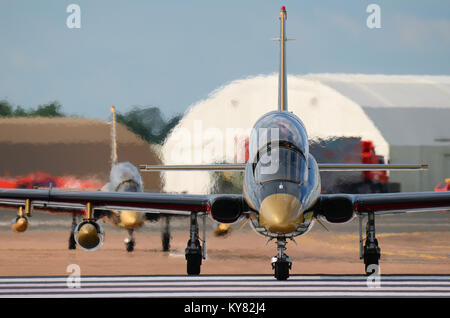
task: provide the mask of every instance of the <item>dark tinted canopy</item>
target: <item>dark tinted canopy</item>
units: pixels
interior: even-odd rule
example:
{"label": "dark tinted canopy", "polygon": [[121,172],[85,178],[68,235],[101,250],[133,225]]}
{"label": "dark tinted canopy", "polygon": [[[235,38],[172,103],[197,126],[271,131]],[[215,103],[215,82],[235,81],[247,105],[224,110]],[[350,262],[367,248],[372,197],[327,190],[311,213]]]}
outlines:
{"label": "dark tinted canopy", "polygon": [[256,123],[251,133],[249,147],[250,160],[257,161],[257,155],[259,151],[264,151],[268,144],[278,144],[281,142],[290,144],[290,148],[295,148],[303,154],[306,159],[309,153],[308,144],[308,139],[304,125],[298,117],[291,113],[286,111],[280,112],[276,111],[267,114],[260,118]]}
{"label": "dark tinted canopy", "polygon": [[261,183],[269,181],[280,180],[301,183],[305,180],[307,168],[306,161],[303,155],[297,151],[283,147],[275,148],[263,153],[260,157],[255,167],[254,173],[255,175],[255,181]]}

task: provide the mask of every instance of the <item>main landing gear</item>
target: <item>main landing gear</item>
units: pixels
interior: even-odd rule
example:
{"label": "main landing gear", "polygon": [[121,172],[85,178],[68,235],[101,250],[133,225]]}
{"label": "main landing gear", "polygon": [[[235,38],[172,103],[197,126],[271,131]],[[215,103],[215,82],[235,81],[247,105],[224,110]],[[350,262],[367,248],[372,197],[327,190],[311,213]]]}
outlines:
{"label": "main landing gear", "polygon": [[70,235],[68,245],[68,249],[71,250],[76,249],[76,243],[74,233],[75,229],[77,225],[77,218],[75,213],[73,213],[72,216],[72,222]]}
{"label": "main landing gear", "polygon": [[373,212],[369,212],[368,215],[368,219],[366,227],[366,238],[365,243],[363,248],[363,235],[362,220],[363,216],[359,216],[360,224],[360,259],[364,259],[365,269],[365,273],[367,276],[379,273],[379,260],[381,256],[381,250],[378,245],[378,241],[375,236],[375,216]]}
{"label": "main landing gear", "polygon": [[163,251],[165,252],[169,251],[170,247],[170,241],[171,237],[170,232],[170,221],[169,216],[165,216],[164,218],[163,227],[161,234],[162,244]]}
{"label": "main landing gear", "polygon": [[289,276],[289,271],[292,267],[292,259],[283,252],[286,250],[286,245],[287,243],[285,237],[277,237],[277,244],[278,254],[271,259],[272,268],[274,271],[274,275],[277,280],[286,280]]}
{"label": "main landing gear", "polygon": [[197,213],[192,212],[190,216],[190,237],[187,246],[185,250],[185,256],[187,263],[187,275],[199,275],[202,262],[202,259],[206,259],[206,242],[205,237],[206,233],[205,222],[205,217],[203,217],[203,231],[204,229],[203,238],[203,246],[201,246],[199,236],[199,228],[197,220]]}

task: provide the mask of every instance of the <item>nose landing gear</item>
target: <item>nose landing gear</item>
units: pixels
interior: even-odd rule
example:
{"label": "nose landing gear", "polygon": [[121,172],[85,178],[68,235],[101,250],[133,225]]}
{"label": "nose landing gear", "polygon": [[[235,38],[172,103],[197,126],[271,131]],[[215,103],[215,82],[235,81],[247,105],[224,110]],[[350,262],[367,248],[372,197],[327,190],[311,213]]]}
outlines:
{"label": "nose landing gear", "polygon": [[274,275],[277,280],[286,280],[289,276],[289,271],[292,267],[292,259],[283,252],[286,250],[286,245],[287,243],[285,237],[278,237],[277,240],[277,244],[278,254],[271,259],[272,268],[274,271]]}
{"label": "nose landing gear", "polygon": [[[378,241],[375,236],[375,217],[373,212],[368,214],[368,219],[366,227],[366,240],[363,248],[362,228],[361,224],[360,227],[360,259],[364,259],[365,269],[365,274],[369,275],[373,274],[375,269],[375,274],[379,274],[379,260],[381,256],[381,250],[378,245]],[[360,217],[360,225],[362,221],[362,217]]]}
{"label": "nose landing gear", "polygon": [[131,229],[129,230],[128,231],[128,238],[125,238],[124,242],[127,252],[131,252],[134,251],[135,242],[133,234],[134,231]]}

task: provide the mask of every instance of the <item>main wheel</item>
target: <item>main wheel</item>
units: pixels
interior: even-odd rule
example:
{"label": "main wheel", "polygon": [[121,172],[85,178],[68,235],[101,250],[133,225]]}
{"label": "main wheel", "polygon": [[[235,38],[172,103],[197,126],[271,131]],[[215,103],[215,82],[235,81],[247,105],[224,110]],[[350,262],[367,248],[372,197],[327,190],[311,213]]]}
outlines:
{"label": "main wheel", "polygon": [[202,261],[202,251],[200,243],[200,241],[198,240],[192,241],[191,238],[188,242],[188,243],[187,247],[185,251],[185,257],[187,261],[187,274],[190,275],[199,275],[200,273],[200,269]]}
{"label": "main wheel", "polygon": [[167,233],[163,233],[162,238],[162,243],[163,251],[169,251],[170,247],[170,234],[166,232]]}
{"label": "main wheel", "polygon": [[274,275],[277,280],[287,280],[287,279],[289,276],[290,263],[284,261],[274,262],[274,268],[275,272]]}
{"label": "main wheel", "polygon": [[199,275],[202,261],[202,256],[203,255],[195,253],[197,254],[186,254],[187,266],[187,274],[190,275]]}
{"label": "main wheel", "polygon": [[379,259],[377,254],[368,254],[368,255],[364,257],[365,268],[365,272],[366,276],[369,276],[373,274],[377,274],[378,273]]}
{"label": "main wheel", "polygon": [[76,242],[74,237],[74,233],[72,232],[69,238],[69,247],[68,245],[69,250],[77,249],[76,248]]}
{"label": "main wheel", "polygon": [[379,240],[375,239],[375,243],[376,249],[368,249],[365,245],[364,250],[364,256],[365,272],[366,276],[369,276],[373,274],[376,274],[380,271],[378,270],[380,255],[380,250],[378,247],[378,241]]}

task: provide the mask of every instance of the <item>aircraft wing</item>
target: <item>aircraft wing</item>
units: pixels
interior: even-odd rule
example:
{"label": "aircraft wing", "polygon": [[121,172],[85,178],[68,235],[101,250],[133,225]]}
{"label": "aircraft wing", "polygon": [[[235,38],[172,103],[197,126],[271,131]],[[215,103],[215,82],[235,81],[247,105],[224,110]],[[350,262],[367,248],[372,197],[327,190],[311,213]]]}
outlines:
{"label": "aircraft wing", "polygon": [[413,212],[425,212],[450,211],[450,192],[414,192],[392,193],[356,194],[322,194],[319,199],[314,208],[315,214],[324,216],[328,219],[337,223],[344,222],[354,213],[359,214],[366,214],[372,212],[376,214],[389,214]]}
{"label": "aircraft wing", "polygon": [[353,195],[354,206],[356,213],[365,213],[373,211],[378,214],[383,213],[413,212],[434,211],[450,210],[450,192],[405,192],[403,193],[389,193],[367,194]]}
{"label": "aircraft wing", "polygon": [[[428,164],[375,164],[345,163],[318,163],[319,171],[365,171],[388,170],[424,170],[428,168]],[[161,171],[245,171],[246,164],[242,163],[240,164],[209,164],[187,165],[148,165],[144,164],[140,165],[140,170],[144,172]]]}
{"label": "aircraft wing", "polygon": [[226,219],[233,216],[232,209],[238,215],[249,210],[242,195],[228,194],[202,195],[169,194],[165,193],[129,192],[76,191],[21,189],[0,189],[0,207],[25,207],[28,199],[30,206],[39,210],[51,209],[84,210],[88,203],[95,210],[130,210],[145,213],[152,213],[182,215],[190,214],[192,212],[206,212],[211,213],[212,208]]}

